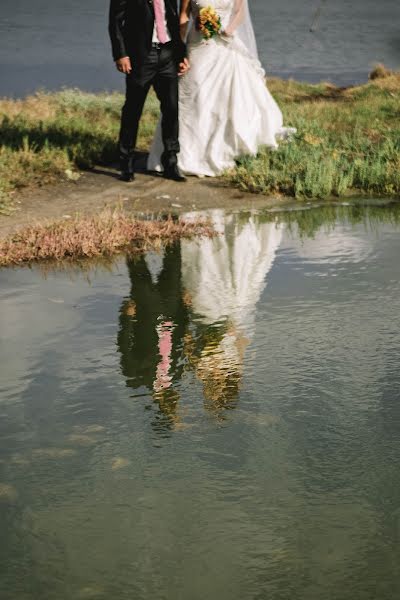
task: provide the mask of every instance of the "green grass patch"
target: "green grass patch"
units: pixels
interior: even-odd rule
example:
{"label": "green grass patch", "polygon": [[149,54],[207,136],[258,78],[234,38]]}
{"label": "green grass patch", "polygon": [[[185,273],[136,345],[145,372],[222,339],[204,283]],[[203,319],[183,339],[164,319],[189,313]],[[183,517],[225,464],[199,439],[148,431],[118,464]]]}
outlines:
{"label": "green grass patch", "polygon": [[270,88],[283,110],[286,124],[296,127],[298,132],[291,141],[281,144],[277,152],[262,148],[257,157],[243,157],[238,160],[236,169],[227,174],[228,181],[248,191],[291,196],[301,199],[321,199],[335,196],[362,195],[392,197],[400,194],[400,73],[374,79],[364,86],[341,89],[328,84],[310,85],[293,82],[271,81]]}
{"label": "green grass patch", "polygon": [[[123,101],[123,94],[90,94],[75,90],[64,90],[57,93],[38,93],[23,100],[0,100],[0,212],[9,209],[13,191],[30,186],[38,186],[73,177],[74,171],[90,168],[96,164],[107,164],[117,159],[116,142],[118,135],[120,114]],[[150,95],[146,107],[139,134],[139,147],[145,151],[150,143],[158,116],[158,104],[154,96]]]}
{"label": "green grass patch", "polygon": [[[291,141],[282,143],[277,151],[261,149],[257,157],[239,157],[236,168],[224,175],[226,182],[248,191],[290,196],[300,199],[315,199],[351,195],[395,196],[400,194],[400,74],[378,69],[366,85],[344,89],[328,84],[313,85],[275,79],[268,82],[269,88],[283,110],[286,124],[297,128],[297,133]],[[96,164],[109,163],[117,159],[116,150],[120,113],[123,102],[122,94],[90,94],[75,90],[66,90],[56,93],[39,93],[22,100],[0,100],[0,212],[10,205],[13,192],[23,187],[42,185],[73,176],[75,170],[86,169]],[[139,149],[148,150],[159,114],[158,102],[152,93],[147,101],[139,133]]]}

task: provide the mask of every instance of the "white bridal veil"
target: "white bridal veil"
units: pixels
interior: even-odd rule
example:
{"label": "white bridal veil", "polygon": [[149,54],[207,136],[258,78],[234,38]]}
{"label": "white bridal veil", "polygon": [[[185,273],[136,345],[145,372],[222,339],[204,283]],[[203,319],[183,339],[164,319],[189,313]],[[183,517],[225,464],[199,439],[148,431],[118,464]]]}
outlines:
{"label": "white bridal veil", "polygon": [[236,31],[238,37],[247,49],[249,53],[255,60],[259,61],[256,39],[249,9],[248,0],[233,0],[233,7],[231,19],[226,29],[227,33],[233,34]]}
{"label": "white bridal veil", "polygon": [[[199,8],[207,6],[213,6],[216,10],[223,17],[223,27],[226,33],[230,35],[237,34],[234,36],[240,40],[252,58],[259,62],[259,59],[256,40],[248,3],[248,0],[193,0],[195,5]],[[190,20],[189,31],[193,26],[193,14]]]}

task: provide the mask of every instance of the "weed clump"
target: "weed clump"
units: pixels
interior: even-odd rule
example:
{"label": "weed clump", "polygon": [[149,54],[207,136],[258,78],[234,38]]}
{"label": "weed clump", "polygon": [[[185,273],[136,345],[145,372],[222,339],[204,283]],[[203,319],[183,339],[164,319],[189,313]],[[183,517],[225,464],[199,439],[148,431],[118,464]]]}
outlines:
{"label": "weed clump", "polygon": [[394,75],[394,72],[386,67],[382,64],[381,63],[377,63],[372,70],[369,75],[369,79],[372,81],[378,79],[382,79],[390,77]]}
{"label": "weed clump", "polygon": [[114,255],[125,251],[129,253],[139,252],[149,248],[159,248],[161,245],[171,243],[180,238],[187,238],[197,235],[213,236],[213,229],[207,220],[202,220],[187,222],[170,217],[156,220],[140,220],[119,209],[115,210],[105,209],[100,214],[91,216],[77,215],[69,220],[63,220],[52,223],[33,225],[23,229],[5,239],[0,241],[0,267],[21,264],[28,262],[69,258],[78,259]]}

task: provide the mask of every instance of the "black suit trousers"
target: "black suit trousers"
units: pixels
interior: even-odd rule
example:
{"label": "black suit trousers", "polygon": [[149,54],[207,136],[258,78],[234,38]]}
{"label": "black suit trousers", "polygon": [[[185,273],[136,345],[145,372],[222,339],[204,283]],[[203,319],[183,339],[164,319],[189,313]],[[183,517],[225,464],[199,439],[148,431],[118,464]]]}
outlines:
{"label": "black suit trousers", "polygon": [[122,110],[120,135],[119,140],[119,151],[122,170],[132,172],[135,158],[135,152],[139,123],[142,114],[145,100],[152,85],[160,102],[161,112],[161,122],[164,151],[162,158],[164,168],[176,164],[179,147],[178,89],[178,80],[176,60],[173,51],[173,45],[169,43],[158,48],[153,48],[140,67],[136,67],[134,59],[132,60],[132,72],[126,76],[126,100]]}

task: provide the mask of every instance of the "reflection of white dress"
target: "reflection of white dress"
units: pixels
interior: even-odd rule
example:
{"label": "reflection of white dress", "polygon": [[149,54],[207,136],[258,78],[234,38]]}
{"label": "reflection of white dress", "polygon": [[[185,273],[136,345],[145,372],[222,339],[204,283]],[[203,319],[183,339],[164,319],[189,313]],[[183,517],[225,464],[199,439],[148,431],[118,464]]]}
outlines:
{"label": "reflection of white dress", "polygon": [[[205,238],[181,241],[182,267],[182,278],[184,287],[190,294],[193,312],[202,323],[210,325],[229,320],[247,336],[253,334],[256,305],[266,285],[266,277],[272,266],[282,238],[282,227],[273,223],[260,223],[256,216],[250,216],[245,222],[241,222],[243,217],[236,215],[225,216],[222,211],[216,210],[211,213],[214,228],[221,234],[211,239]],[[185,220],[189,219],[191,215],[185,215]],[[199,213],[193,213],[197,218]]]}
{"label": "reflection of white dress", "polygon": [[[180,139],[181,151],[178,158],[181,170],[186,174],[214,176],[235,165],[234,159],[243,154],[256,154],[261,144],[277,148],[277,139],[292,131],[284,129],[281,111],[266,87],[264,73],[259,62],[249,51],[236,32],[229,38],[216,37],[207,41],[203,40],[196,28],[192,27],[189,34],[188,45],[191,70],[180,80]],[[213,5],[222,19],[222,29],[226,28],[231,21],[235,0],[192,1],[192,12],[195,19],[201,6]],[[148,166],[149,170],[160,170],[160,158],[162,150],[161,131],[159,126],[149,155]]]}

